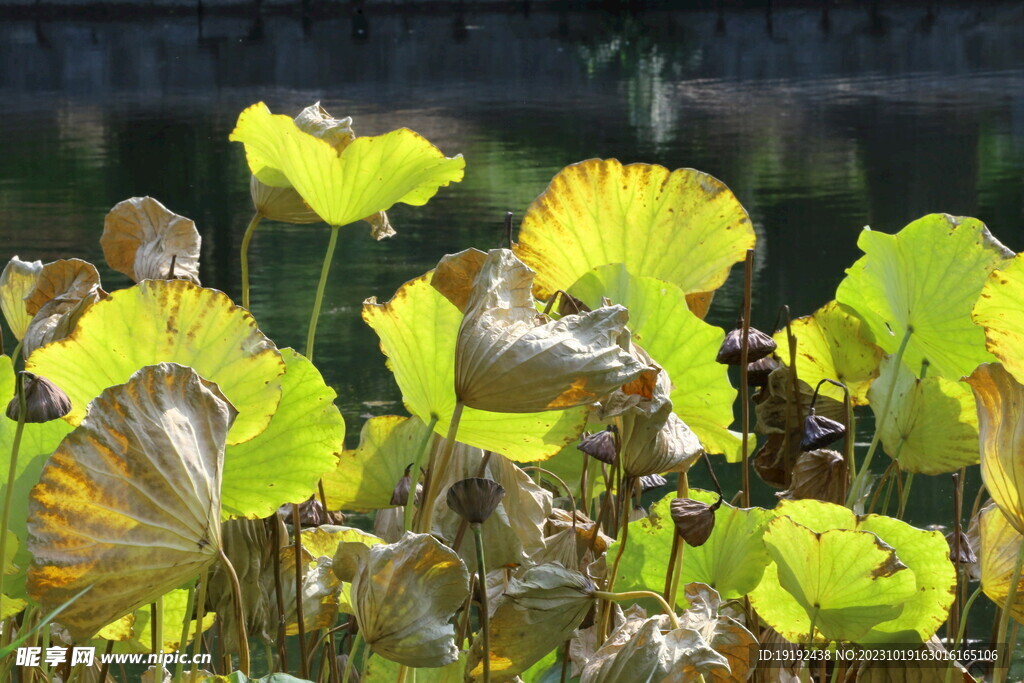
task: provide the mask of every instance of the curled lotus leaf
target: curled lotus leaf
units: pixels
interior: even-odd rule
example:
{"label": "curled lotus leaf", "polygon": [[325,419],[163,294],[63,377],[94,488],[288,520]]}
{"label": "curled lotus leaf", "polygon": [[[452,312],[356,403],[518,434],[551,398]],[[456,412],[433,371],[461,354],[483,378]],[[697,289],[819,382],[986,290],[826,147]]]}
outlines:
{"label": "curled lotus leaf", "polygon": [[[883,361],[880,374],[868,393],[881,434],[881,440],[886,453],[899,462],[900,469],[907,472],[933,475],[953,472],[979,462],[978,416],[969,385],[937,376],[918,379],[905,364],[895,364],[891,356]],[[890,391],[892,396],[889,414],[883,422],[880,409]]]}
{"label": "curled lotus leaf", "polygon": [[50,611],[89,585],[91,589],[63,611],[59,620],[77,638],[92,636],[102,626],[194,578],[214,561],[221,548],[219,517],[221,477],[226,437],[236,411],[214,384],[201,378],[193,369],[168,362],[140,369],[126,384],[109,387],[90,404],[90,412],[75,431],[68,435],[50,458],[29,498],[28,548],[34,559],[28,574],[28,593]]}
{"label": "curled lotus leaf", "polygon": [[[199,264],[201,237],[193,221],[169,210],[159,201],[151,197],[134,197],[117,203],[105,217],[104,228],[100,241],[108,265],[137,282],[147,279],[184,279],[199,285]],[[170,271],[173,262],[173,277]]]}
{"label": "curled lotus leaf", "polygon": [[732,617],[721,613],[721,598],[715,590],[704,584],[698,583],[691,583],[685,586],[685,597],[690,606],[679,618],[680,626],[691,629],[699,633],[705,642],[726,659],[728,666],[728,673],[717,667],[704,674],[706,679],[722,681],[746,680],[752,667],[751,657],[753,646],[757,644],[757,638],[738,621]]}
{"label": "curled lotus leaf", "polygon": [[16,339],[21,340],[33,316],[27,310],[24,299],[34,290],[43,266],[41,261],[28,262],[20,260],[17,256],[13,256],[0,274],[0,308],[7,322],[9,328]]}
{"label": "curled lotus leaf", "polygon": [[81,299],[54,298],[46,302],[32,319],[26,331],[23,341],[23,352],[26,357],[39,347],[66,338],[74,329],[82,315],[95,303],[106,295],[97,285],[92,290]]}
{"label": "curled lotus leaf", "polygon": [[993,237],[983,223],[977,219],[939,214],[930,214],[909,224],[895,235],[864,229],[858,239],[858,246],[865,254],[848,269],[846,277],[837,288],[836,300],[863,320],[865,335],[889,354],[896,353],[908,329],[912,329],[903,358],[909,368],[919,368],[925,359],[930,363],[930,373],[956,381],[980,364],[994,359],[984,344],[985,332],[970,319],[972,310],[990,273],[1003,265],[1013,254]]}
{"label": "curled lotus leaf", "polygon": [[[287,539],[287,534],[280,516],[274,515],[267,519],[236,519],[223,522],[221,531],[223,551],[234,569],[239,582],[246,628],[249,637],[264,643],[274,643],[278,621],[273,584],[267,591],[261,580],[267,572],[272,575],[273,549],[273,525],[278,525],[279,539]],[[227,649],[237,649],[237,625],[232,582],[223,564],[217,564],[209,571],[207,600],[222,621],[221,635]],[[288,548],[281,548],[281,565],[286,564]],[[281,584],[284,592],[290,587],[294,595],[294,581]],[[295,576],[293,563],[291,576]],[[285,603],[294,606],[294,601]]]}
{"label": "curled lotus leaf", "polygon": [[407,533],[398,543],[366,547],[358,543],[342,543],[334,559],[334,564],[347,566],[351,574],[351,606],[368,646],[378,655],[410,667],[443,667],[459,659],[459,649],[455,643],[455,629],[450,620],[469,594],[468,571],[455,552],[428,535]]}
{"label": "curled lotus leaf", "polygon": [[[373,298],[363,304],[363,318],[379,336],[381,348],[401,390],[406,409],[426,424],[436,417],[435,431],[444,437],[447,432],[456,404],[454,387],[456,344],[462,313],[431,285],[427,274],[404,284],[387,304],[379,304]],[[466,407],[459,423],[458,438],[460,442],[499,453],[518,462],[541,460],[550,457],[579,436],[586,421],[585,408],[520,414],[487,412]],[[402,467],[412,461],[407,458]]]}
{"label": "curled lotus leaf", "polygon": [[530,567],[521,576],[512,580],[492,609],[490,624],[490,652],[484,654],[482,636],[475,638],[467,662],[467,680],[480,680],[483,674],[483,656],[489,656],[491,681],[507,681],[526,670],[552,650],[552,644],[567,641],[593,606],[596,587],[591,580],[582,574],[555,564],[544,564]]}
{"label": "curled lotus leaf", "polygon": [[431,285],[448,299],[460,312],[465,313],[477,277],[487,259],[488,253],[474,248],[470,248],[458,253],[445,255],[438,263],[431,278]]}
{"label": "curled lotus leaf", "polygon": [[474,280],[458,335],[455,358],[455,395],[467,406],[487,411],[520,413],[571,408],[596,402],[615,389],[647,375],[653,376],[656,370],[642,364],[628,352],[627,311],[623,306],[608,306],[546,322],[539,320],[532,292],[534,273],[508,249],[497,249],[489,252]]}
{"label": "curled lotus leaf", "polygon": [[87,309],[69,337],[36,350],[26,361],[26,369],[53,381],[72,400],[72,410],[65,419],[76,425],[82,420],[87,404],[108,386],[123,383],[139,368],[162,362],[174,362],[194,368],[203,377],[216,383],[239,412],[227,442],[234,445],[250,439],[265,430],[281,399],[281,376],[286,368],[280,352],[258,328],[251,315],[217,290],[202,288],[183,280],[149,280],[116,292]]}
{"label": "curled lotus leaf", "polygon": [[672,402],[667,397],[668,374],[663,371],[659,373],[660,390],[656,387],[652,400],[643,402],[626,410],[618,419],[620,423],[620,449],[619,458],[624,475],[632,477],[639,477],[671,471],[685,472],[704,452],[701,442],[690,428],[672,410]]}
{"label": "curled lotus leaf", "polygon": [[461,155],[449,158],[420,135],[404,127],[380,136],[356,138],[339,151],[328,141],[302,130],[292,117],[272,114],[263,102],[248,107],[239,116],[230,140],[244,143],[249,168],[259,181],[273,187],[293,187],[323,221],[333,226],[345,225],[371,216],[399,202],[416,206],[425,204],[441,187],[462,180],[465,162]]}
{"label": "curled lotus leaf", "polygon": [[1020,312],[1024,306],[1024,254],[1019,254],[1010,261],[993,270],[986,281],[972,313],[973,321],[984,328],[987,347],[1019,382],[1024,382],[1024,325],[1021,321]]}
{"label": "curled lotus leaf", "polygon": [[[867,389],[878,374],[883,353],[882,349],[866,339],[862,331],[863,321],[842,308],[836,301],[831,301],[811,315],[794,319],[791,323],[791,329],[796,341],[796,367],[799,378],[814,387],[823,379],[831,379],[847,385],[853,405],[867,405]],[[790,364],[790,352],[787,332],[784,328],[775,333],[774,338],[778,346],[776,353],[785,364]],[[842,388],[826,383],[820,386],[820,393],[838,401],[844,401]]]}
{"label": "curled lotus leaf", "polygon": [[66,337],[71,333],[83,313],[94,303],[107,296],[100,286],[100,276],[94,265],[79,259],[57,260],[45,265],[39,275],[34,288],[24,299],[26,311],[33,316],[24,333],[24,352],[26,357],[38,347]]}
{"label": "curled lotus leaf", "polygon": [[[981,586],[984,592],[995,604],[1002,606],[1006,604],[1014,570],[1024,537],[1014,529],[1011,521],[997,505],[989,504],[979,512],[978,531],[980,543],[980,562]],[[1024,623],[1024,576],[1020,576],[1014,601],[1010,608],[1010,614],[1019,622]]]}
{"label": "curled lotus leaf", "polygon": [[981,449],[981,473],[986,489],[1018,533],[1024,533],[1024,460],[1021,456],[1024,451],[1024,387],[1000,364],[985,364],[978,367],[967,380],[974,392],[977,408]]}
{"label": "curled lotus leaf", "polygon": [[743,259],[747,250],[754,247],[755,235],[748,215],[732,192],[718,179],[690,168],[671,171],[659,165],[635,164],[624,166],[616,159],[592,159],[565,167],[555,176],[546,190],[532,203],[524,217],[515,252],[539,273],[536,285],[540,297],[546,298],[559,289],[568,290],[585,272],[602,265],[622,262],[631,273],[642,273],[675,284],[688,294],[710,292],[723,285],[733,264]]}

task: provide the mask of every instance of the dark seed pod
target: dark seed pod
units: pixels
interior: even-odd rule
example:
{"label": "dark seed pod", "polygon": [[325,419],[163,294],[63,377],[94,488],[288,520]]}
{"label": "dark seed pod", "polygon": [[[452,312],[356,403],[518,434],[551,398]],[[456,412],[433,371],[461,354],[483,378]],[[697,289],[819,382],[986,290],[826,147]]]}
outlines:
{"label": "dark seed pod", "polygon": [[609,465],[615,464],[617,460],[617,452],[614,426],[610,426],[608,429],[592,434],[586,434],[581,437],[580,442],[576,448],[581,451],[594,458]]}
{"label": "dark seed pod", "polygon": [[846,432],[845,426],[841,423],[826,417],[817,415],[812,407],[804,422],[800,446],[803,451],[810,451],[821,448],[842,437]]}
{"label": "dark seed pod", "polygon": [[[738,326],[727,334],[717,354],[716,361],[721,364],[732,365],[739,365],[742,360],[742,339],[743,335],[742,326]],[[775,341],[768,335],[750,326],[748,337],[747,363],[752,363],[772,354],[777,348]]]}
{"label": "dark seed pod", "polygon": [[668,483],[665,477],[659,474],[651,474],[642,476],[638,479],[641,487],[641,491],[645,492],[655,488],[663,487]]}
{"label": "dark seed pod", "polygon": [[950,548],[950,560],[956,563],[967,565],[974,565],[978,561],[967,536],[961,531],[959,534],[959,554],[957,554],[956,539],[956,531],[948,533],[945,537]]}
{"label": "dark seed pod", "polygon": [[708,539],[713,530],[715,523],[715,512],[723,502],[720,496],[716,503],[709,505],[693,499],[676,498],[671,501],[670,508],[670,513],[678,533],[688,545],[695,547],[703,545]]}
{"label": "dark seed pod", "polygon": [[767,386],[768,378],[772,371],[780,367],[781,363],[769,355],[756,361],[748,363],[747,370],[748,384],[752,387],[762,387]]}
{"label": "dark seed pod", "polygon": [[409,494],[411,487],[411,481],[410,472],[413,465],[409,464],[405,469],[403,477],[401,477],[394,488],[390,501],[390,505],[400,506],[407,506]]}
{"label": "dark seed pod", "polygon": [[[26,410],[25,423],[41,423],[60,418],[68,414],[72,407],[70,400],[64,392],[49,380],[29,372],[22,372],[23,379]],[[19,396],[15,395],[8,405],[6,411],[7,417],[14,421],[18,421],[20,414]]]}
{"label": "dark seed pod", "polygon": [[451,485],[446,498],[448,506],[471,524],[482,523],[491,515],[501,501],[505,493],[504,487],[492,480],[474,477],[458,481]]}

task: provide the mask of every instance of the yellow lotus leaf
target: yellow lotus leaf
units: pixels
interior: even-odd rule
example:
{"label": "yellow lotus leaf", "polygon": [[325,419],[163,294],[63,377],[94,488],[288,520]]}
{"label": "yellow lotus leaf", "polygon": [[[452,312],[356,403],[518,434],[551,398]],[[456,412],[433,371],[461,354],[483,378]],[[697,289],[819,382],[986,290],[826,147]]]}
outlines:
{"label": "yellow lotus leaf", "polygon": [[[151,605],[146,605],[106,626],[98,632],[97,637],[115,641],[112,652],[147,654],[152,653],[153,626]],[[180,642],[182,625],[184,621],[188,598],[188,589],[176,589],[168,592],[160,597],[160,607],[162,642],[161,651],[167,653],[179,652],[185,649]],[[221,615],[208,609],[204,614],[202,629],[204,633],[211,628]],[[197,621],[191,618],[186,645],[194,639],[197,631]],[[105,644],[94,640],[88,644],[103,648]]]}
{"label": "yellow lotus leaf", "polygon": [[147,279],[170,279],[172,261],[174,266],[173,277],[199,284],[199,264],[201,237],[192,220],[174,213],[153,197],[134,197],[118,203],[107,214],[100,242],[108,265],[138,282]]}
{"label": "yellow lotus leaf", "polygon": [[69,337],[36,350],[26,362],[26,369],[51,380],[71,398],[73,408],[65,419],[76,425],[82,420],[87,404],[108,386],[125,382],[138,368],[162,362],[174,362],[193,367],[203,377],[215,382],[240,413],[229,435],[229,445],[247,441],[265,430],[281,400],[281,378],[286,366],[277,348],[258,328],[252,316],[220,291],[202,288],[182,280],[148,280],[118,292],[87,309]]}
{"label": "yellow lotus leaf", "polygon": [[125,384],[108,388],[90,404],[90,412],[50,458],[30,496],[27,545],[34,558],[28,577],[28,594],[47,610],[55,609],[84,588],[92,587],[63,611],[59,620],[77,639],[91,636],[101,627],[195,577],[212,563],[220,550],[220,486],[226,437],[236,412],[214,383],[202,379],[193,369],[171,363],[142,368]]}
{"label": "yellow lotus leaf", "polygon": [[[1011,519],[1006,516],[1000,507],[990,504],[980,511],[978,527],[980,544],[979,554],[982,590],[991,600],[1001,607],[1005,604],[1009,592],[1011,579],[1024,537],[1015,529]],[[1017,577],[1018,584],[1016,595],[1010,610],[1011,615],[1019,622],[1024,623],[1024,575]]]}
{"label": "yellow lotus leaf", "polygon": [[628,353],[627,310],[621,306],[609,306],[547,322],[539,320],[532,293],[534,273],[508,249],[497,249],[489,252],[474,281],[458,336],[455,358],[455,395],[467,406],[486,411],[521,413],[577,407],[596,402],[614,390],[647,374],[653,376],[657,369],[643,364]]}
{"label": "yellow lotus leaf", "polygon": [[977,367],[967,381],[973,389],[977,405],[981,458],[981,473],[986,489],[1018,533],[1024,534],[1024,388],[1001,364],[984,364]]}
{"label": "yellow lotus leaf", "polygon": [[[796,367],[799,379],[814,387],[823,379],[832,379],[848,386],[853,405],[867,405],[867,389],[877,375],[883,350],[865,339],[861,331],[863,322],[839,306],[835,301],[831,301],[811,315],[795,319],[790,325],[796,341]],[[790,352],[786,329],[775,332],[774,338],[778,346],[777,355],[786,364],[790,364]],[[843,401],[843,390],[825,382],[820,389],[820,394]]]}
{"label": "yellow lotus leaf", "polygon": [[[882,362],[881,373],[868,392],[872,407],[876,411],[875,420],[880,427],[882,444],[887,454],[898,461],[902,471],[934,475],[953,472],[979,462],[978,417],[969,387],[964,383],[936,376],[919,379],[904,364],[896,365],[890,356]],[[883,423],[879,414],[881,405],[892,390],[892,402],[889,414]]]}
{"label": "yellow lotus leaf", "polygon": [[33,316],[27,310],[24,299],[34,290],[43,266],[42,261],[26,262],[14,255],[0,274],[0,307],[9,327],[16,339],[21,340]]}
{"label": "yellow lotus leaf", "polygon": [[632,164],[625,166],[615,159],[592,159],[565,167],[556,175],[547,189],[531,204],[523,220],[515,253],[539,273],[535,285],[539,296],[546,299],[557,290],[570,288],[583,274],[601,265],[623,263],[630,272],[675,283],[687,294],[712,292],[724,283],[733,264],[743,259],[755,242],[755,234],[748,215],[732,192],[718,179],[690,168],[671,171],[658,165]]}
{"label": "yellow lotus leaf", "polygon": [[972,315],[974,322],[984,328],[987,348],[1002,362],[1006,369],[1020,382],[1024,382],[1024,324],[1021,313],[1024,308],[1024,254],[1018,254],[1015,258],[993,271],[989,276],[974,307]]}

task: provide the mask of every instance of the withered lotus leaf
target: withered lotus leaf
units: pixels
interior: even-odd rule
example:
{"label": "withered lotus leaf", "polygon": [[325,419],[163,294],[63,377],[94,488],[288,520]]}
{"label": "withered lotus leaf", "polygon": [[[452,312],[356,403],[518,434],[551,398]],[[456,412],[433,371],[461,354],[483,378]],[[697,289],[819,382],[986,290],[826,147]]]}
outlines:
{"label": "withered lotus leaf", "polygon": [[789,489],[778,494],[780,498],[793,499],[815,499],[842,505],[846,498],[848,475],[847,465],[842,455],[834,450],[820,449],[801,454],[793,467]]}
{"label": "withered lotus leaf", "polygon": [[28,577],[28,594],[50,611],[89,585],[93,587],[61,612],[60,621],[76,639],[89,637],[101,627],[191,579],[213,562],[221,547],[220,487],[226,436],[237,412],[214,384],[199,377],[195,370],[169,362],[140,369],[126,384],[109,387],[91,403],[89,413],[78,428],[68,435],[50,458],[30,496],[28,549],[34,558]]}
{"label": "withered lotus leaf", "polygon": [[455,552],[428,535],[407,533],[398,543],[367,547],[357,543],[341,543],[334,558],[335,571],[343,581],[351,580],[351,606],[363,635],[372,651],[390,660],[412,667],[441,667],[456,661],[459,657],[452,617],[468,596],[468,570]]}
{"label": "withered lotus leaf", "polygon": [[[978,519],[978,534],[980,542],[980,562],[981,586],[984,592],[992,601],[1001,606],[1005,605],[1013,578],[1013,570],[1024,539],[1021,534],[1014,529],[1011,519],[996,505],[989,504],[980,511]],[[1010,614],[1019,621],[1024,620],[1024,577],[1017,577],[1018,586],[1014,601],[1010,608]]]}
{"label": "withered lotus leaf", "polygon": [[43,268],[42,261],[27,262],[21,260],[15,255],[8,263],[0,274],[0,308],[13,335],[19,340],[23,338],[32,316],[27,310],[24,299],[34,290],[36,283]]}
{"label": "withered lotus leaf", "polygon": [[[107,214],[100,242],[108,265],[138,282],[147,279],[184,279],[199,285],[199,264],[201,237],[193,221],[169,210],[158,200],[148,196],[131,198],[118,203]],[[172,261],[175,269],[171,275]]]}
{"label": "withered lotus leaf", "polygon": [[696,630],[710,646],[727,660],[728,672],[716,667],[705,673],[706,680],[734,681],[747,679],[751,666],[752,647],[757,641],[754,635],[736,619],[722,613],[722,601],[717,591],[705,584],[694,582],[686,585],[685,590],[686,599],[690,606],[679,618],[680,627]]}
{"label": "withered lotus leaf", "polygon": [[25,310],[33,316],[24,333],[24,353],[26,357],[39,346],[65,338],[70,334],[85,311],[93,304],[107,296],[100,286],[100,276],[94,265],[79,259],[68,259],[47,263],[40,273],[34,289],[24,298]]}

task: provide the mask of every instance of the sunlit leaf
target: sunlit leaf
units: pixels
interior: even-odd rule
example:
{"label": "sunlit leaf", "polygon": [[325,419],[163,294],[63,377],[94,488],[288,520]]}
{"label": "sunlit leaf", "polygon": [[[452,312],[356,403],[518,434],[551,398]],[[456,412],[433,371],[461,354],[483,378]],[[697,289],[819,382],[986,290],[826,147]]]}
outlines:
{"label": "sunlit leaf", "polygon": [[171,273],[172,261],[174,265],[173,277],[199,284],[199,264],[201,237],[192,220],[174,213],[153,197],[134,197],[117,203],[105,217],[104,228],[100,241],[108,265],[138,282],[147,279],[167,279]]}
{"label": "sunlit leaf", "polygon": [[[176,589],[165,593],[161,598],[161,609],[163,642],[161,651],[171,653],[184,650],[180,640],[187,602],[187,589]],[[121,637],[111,638],[116,640],[113,650],[116,653],[152,653],[152,613],[150,605],[146,605],[126,616],[131,622],[127,638]],[[98,636],[106,638],[125,635],[124,627],[125,617],[100,630]],[[218,616],[215,612],[207,611],[204,615],[202,632],[206,631],[213,626]],[[190,619],[188,645],[195,637],[197,623],[195,619]]]}
{"label": "sunlit leaf", "polygon": [[[366,300],[363,307],[363,318],[380,337],[382,350],[401,390],[406,409],[428,424],[434,415],[438,418],[435,431],[442,436],[446,435],[456,401],[454,388],[456,339],[463,316],[454,305],[430,285],[428,273],[403,285],[389,302],[379,305],[375,299]],[[465,408],[459,426],[458,441],[500,453],[515,461],[533,461],[549,457],[578,436],[585,424],[585,408],[522,414],[488,412]]]}
{"label": "sunlit leaf", "polygon": [[1024,382],[1024,325],[1021,314],[1024,309],[1024,254],[1020,254],[990,274],[974,307],[973,321],[984,328],[987,348],[999,359],[1018,382]]}
{"label": "sunlit leaf", "polygon": [[539,273],[535,286],[542,298],[572,286],[583,274],[599,266],[622,262],[630,272],[675,283],[687,294],[709,292],[722,286],[733,264],[743,259],[747,250],[754,246],[755,236],[748,216],[732,192],[719,180],[693,169],[670,171],[662,166],[641,164],[623,165],[616,160],[591,159],[563,168],[542,195],[535,200],[524,217],[515,253]]}
{"label": "sunlit leaf", "polygon": [[14,255],[0,274],[0,308],[7,322],[9,328],[16,339],[21,340],[33,315],[27,312],[24,299],[35,289],[36,283],[43,268],[42,261],[26,262]]}
{"label": "sunlit leaf", "polygon": [[909,327],[913,329],[903,360],[912,369],[919,368],[926,358],[930,364],[930,373],[956,380],[969,373],[979,364],[993,359],[984,344],[985,332],[971,321],[971,312],[991,271],[1003,265],[1012,254],[991,235],[985,225],[976,219],[937,214],[931,214],[909,224],[894,236],[866,229],[859,234],[858,245],[865,254],[851,267],[837,289],[836,298],[839,303],[852,309],[866,323],[863,333],[888,353],[895,353]]}
{"label": "sunlit leaf", "polygon": [[462,180],[465,163],[462,157],[447,158],[434,146],[413,131],[403,128],[380,136],[356,138],[339,153],[326,141],[302,131],[291,117],[271,114],[265,104],[259,103],[249,107],[240,114],[230,140],[244,143],[250,170],[261,182],[274,187],[293,187],[327,224],[341,226],[360,220],[400,202],[416,206],[425,204],[441,187]]}
{"label": "sunlit leaf", "polygon": [[[997,505],[989,505],[980,511],[979,523],[981,587],[986,595],[997,605],[1001,607],[1005,605],[1018,555],[1024,542],[1024,537],[1014,529],[1012,523]],[[1009,612],[1018,621],[1024,624],[1024,575],[1018,577],[1017,591]]]}
{"label": "sunlit leaf", "polygon": [[320,373],[310,361],[291,348],[280,350],[287,370],[281,378],[282,394],[281,401],[265,430],[251,440],[228,447],[225,454],[222,496],[223,514],[228,517],[266,517],[285,503],[301,503],[315,493],[321,476],[335,469],[344,444],[345,421],[335,404],[336,392],[326,385]]}
{"label": "sunlit leaf", "polygon": [[108,386],[123,383],[139,368],[162,362],[174,362],[194,368],[203,377],[216,383],[239,412],[227,442],[233,445],[251,439],[265,429],[281,398],[281,378],[286,366],[274,344],[259,331],[253,317],[218,290],[200,288],[184,280],[150,280],[119,291],[88,309],[70,337],[37,350],[26,362],[26,369],[54,381],[71,398],[74,407],[66,419],[78,425],[89,402]]}
{"label": "sunlit leaf", "polygon": [[722,329],[705,323],[689,311],[684,292],[676,285],[650,277],[639,276],[631,273],[621,263],[601,267],[586,273],[572,286],[570,293],[593,308],[599,306],[603,296],[629,309],[629,326],[633,341],[639,345],[668,373],[673,389],[670,396],[674,411],[698,436],[707,451],[714,454],[724,453],[730,461],[738,461],[740,444],[737,436],[728,429],[734,418],[733,411],[736,393],[729,380],[727,367],[714,361],[725,334]]}
{"label": "sunlit leaf", "polygon": [[[898,460],[902,471],[934,475],[953,472],[979,462],[978,419],[970,388],[964,383],[939,377],[916,378],[905,364],[896,365],[890,356],[883,361],[881,373],[868,392],[876,423],[881,425],[881,437],[886,453]],[[889,415],[882,423],[879,413],[889,391],[893,391]]]}
{"label": "sunlit leaf", "polygon": [[236,413],[215,385],[199,377],[192,368],[166,363],[141,369],[125,384],[108,388],[90,404],[90,412],[50,458],[29,498],[28,547],[34,559],[28,575],[28,593],[47,609],[53,609],[87,586],[93,587],[61,613],[60,621],[75,637],[87,637],[115,619],[191,579],[212,563],[220,548],[220,487],[225,438]]}
{"label": "sunlit leaf", "polygon": [[[466,660],[463,656],[458,660],[442,667],[432,668],[419,668],[408,672],[407,680],[411,679],[414,674],[416,683],[463,683]],[[372,657],[367,664],[365,677],[361,679],[362,683],[394,683],[399,677],[401,665],[382,657]]]}
{"label": "sunlit leaf", "polygon": [[[839,306],[836,301],[831,301],[811,315],[794,319],[790,325],[796,341],[796,367],[799,379],[814,387],[823,379],[829,379],[846,384],[855,405],[867,405],[867,389],[878,373],[883,352],[881,348],[864,339],[861,329],[864,323]],[[773,335],[778,347],[776,354],[786,364],[790,364],[790,352],[786,330],[784,328]],[[843,390],[825,382],[819,392],[838,401],[843,401]]]}

